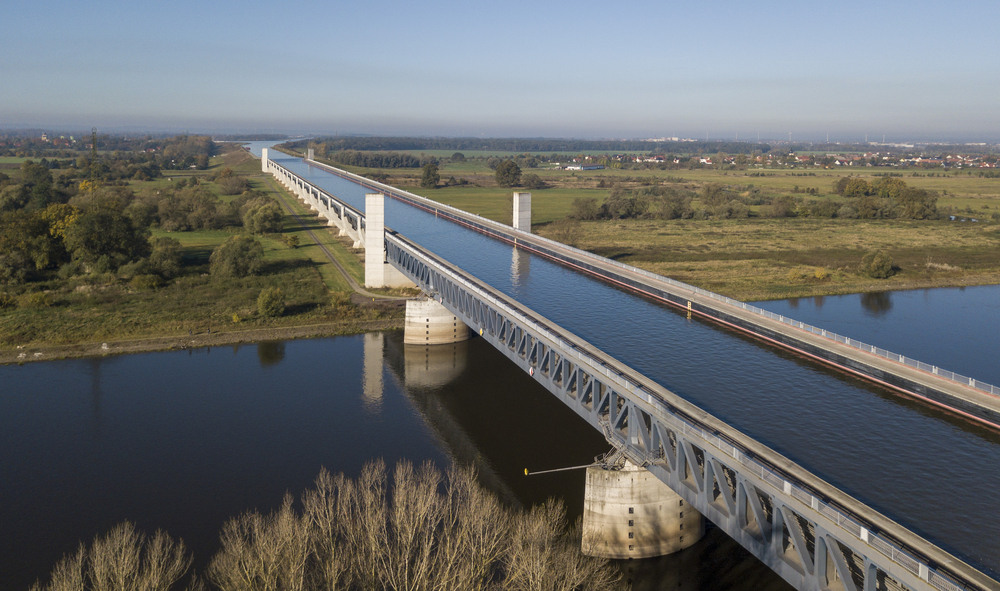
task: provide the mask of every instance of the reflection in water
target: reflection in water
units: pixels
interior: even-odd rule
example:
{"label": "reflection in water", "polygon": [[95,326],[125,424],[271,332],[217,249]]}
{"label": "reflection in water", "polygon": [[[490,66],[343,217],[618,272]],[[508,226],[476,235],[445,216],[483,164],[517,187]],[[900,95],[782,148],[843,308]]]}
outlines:
{"label": "reflection in water", "polygon": [[261,367],[276,365],[284,359],[285,355],[285,342],[281,341],[265,341],[257,344],[257,352]]}
{"label": "reflection in water", "polygon": [[456,343],[433,345],[404,345],[404,383],[409,388],[439,388],[448,384],[458,377],[466,367],[467,349],[467,340]]}
{"label": "reflection in water", "polygon": [[816,310],[822,310],[824,303],[824,296],[820,295],[821,296],[816,296],[813,298],[814,304]]}
{"label": "reflection in water", "polygon": [[892,307],[890,292],[872,292],[861,294],[860,301],[863,308],[868,315],[873,316],[880,316],[884,315],[890,311]]}
{"label": "reflection in water", "polygon": [[383,376],[383,349],[384,337],[382,333],[365,333],[363,337],[363,371],[362,400],[364,411],[375,416],[381,413],[382,407],[384,387]]}
{"label": "reflection in water", "polygon": [[526,285],[529,279],[531,255],[522,249],[514,248],[512,251],[511,274],[511,284],[515,291],[519,291],[522,287]]}
{"label": "reflection in water", "polygon": [[787,300],[788,306],[792,309],[797,309],[799,305],[799,298],[790,298]]}
{"label": "reflection in water", "polygon": [[91,407],[93,418],[93,430],[95,437],[99,439],[101,435],[101,398],[102,394],[101,377],[101,366],[103,362],[102,358],[95,357],[87,360],[91,374]]}

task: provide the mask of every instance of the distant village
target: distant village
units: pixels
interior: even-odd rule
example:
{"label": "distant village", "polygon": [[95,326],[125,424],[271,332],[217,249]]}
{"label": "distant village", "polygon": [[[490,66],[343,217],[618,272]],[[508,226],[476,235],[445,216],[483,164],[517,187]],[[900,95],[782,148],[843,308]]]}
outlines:
{"label": "distant village", "polygon": [[636,164],[659,165],[666,168],[758,167],[762,168],[801,167],[835,168],[840,167],[890,167],[932,169],[997,169],[1000,158],[997,154],[967,153],[933,154],[912,152],[821,153],[803,152],[785,152],[781,150],[773,150],[766,153],[705,155],[639,154],[589,155],[575,157],[569,162],[556,164],[564,170],[591,170],[607,168],[620,168],[624,164]]}

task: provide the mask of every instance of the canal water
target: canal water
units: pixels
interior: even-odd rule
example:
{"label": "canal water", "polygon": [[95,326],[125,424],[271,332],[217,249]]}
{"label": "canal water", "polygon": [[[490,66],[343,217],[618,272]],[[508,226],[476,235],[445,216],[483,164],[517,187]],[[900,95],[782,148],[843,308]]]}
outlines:
{"label": "canal water", "polygon": [[[1000,490],[1000,436],[995,432],[971,426],[945,412],[899,396],[891,391],[697,319],[689,321],[682,312],[636,295],[449,222],[391,198],[386,203],[386,225],[480,279],[700,407],[808,469],[835,486],[974,565],[1000,577],[1000,548],[981,540],[1000,540],[1000,520],[982,518],[993,511],[996,490]],[[271,155],[276,162],[362,211],[366,188],[281,153]],[[968,351],[984,366],[993,363],[989,349]],[[925,322],[917,340],[936,341],[938,337]],[[953,371],[934,351],[920,359]]]}

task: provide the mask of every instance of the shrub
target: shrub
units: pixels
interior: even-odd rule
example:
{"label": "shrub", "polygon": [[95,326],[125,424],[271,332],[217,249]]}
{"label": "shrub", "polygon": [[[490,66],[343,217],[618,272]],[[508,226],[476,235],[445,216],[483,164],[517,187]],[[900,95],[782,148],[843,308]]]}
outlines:
{"label": "shrub", "polygon": [[264,288],[260,293],[257,300],[257,309],[259,314],[264,317],[277,317],[282,315],[285,309],[284,298],[284,293],[279,287]]}
{"label": "shrub", "polygon": [[522,177],[522,182],[525,188],[532,190],[546,189],[547,185],[537,174],[531,173],[532,174],[527,174]]}
{"label": "shrub", "polygon": [[243,277],[259,274],[263,264],[263,247],[259,241],[247,235],[239,235],[231,237],[213,251],[210,257],[210,271],[213,276],[220,277]]}
{"label": "shrub", "polygon": [[287,234],[282,237],[282,241],[290,248],[295,249],[300,244],[300,240],[298,236],[293,234]]}
{"label": "shrub", "polygon": [[0,292],[0,309],[8,308],[12,308],[16,306],[17,302],[16,298],[12,295],[5,292]]}
{"label": "shrub", "polygon": [[855,219],[859,216],[857,210],[853,207],[849,205],[843,205],[837,212],[837,217],[845,219]]}
{"label": "shrub", "polygon": [[18,301],[19,306],[23,308],[41,308],[50,307],[52,304],[52,299],[49,294],[42,292],[33,292],[21,296]]}
{"label": "shrub", "polygon": [[140,290],[149,290],[157,288],[163,284],[163,280],[159,275],[153,274],[142,274],[136,275],[130,280],[130,286],[135,289]]}
{"label": "shrub", "polygon": [[893,266],[893,261],[890,255],[882,251],[872,251],[863,256],[858,270],[860,275],[878,279],[884,279],[889,277],[894,273]]}
{"label": "shrub", "polygon": [[331,296],[331,306],[334,314],[339,317],[352,317],[356,315],[359,310],[358,306],[351,300],[349,293],[337,292]]}

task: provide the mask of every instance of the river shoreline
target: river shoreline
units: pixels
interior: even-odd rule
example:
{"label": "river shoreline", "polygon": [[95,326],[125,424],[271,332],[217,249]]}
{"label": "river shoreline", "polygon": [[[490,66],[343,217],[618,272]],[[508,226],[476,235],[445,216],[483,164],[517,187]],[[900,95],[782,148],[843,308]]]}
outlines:
{"label": "river shoreline", "polygon": [[38,361],[46,361],[164,351],[170,351],[217,346],[248,344],[266,341],[316,338],[403,329],[404,318],[379,319],[381,320],[332,322],[288,327],[208,332],[202,332],[191,335],[175,335],[59,345],[24,346],[13,349],[0,350],[0,364],[19,364]]}

